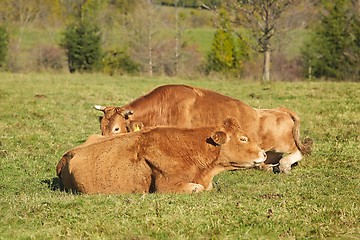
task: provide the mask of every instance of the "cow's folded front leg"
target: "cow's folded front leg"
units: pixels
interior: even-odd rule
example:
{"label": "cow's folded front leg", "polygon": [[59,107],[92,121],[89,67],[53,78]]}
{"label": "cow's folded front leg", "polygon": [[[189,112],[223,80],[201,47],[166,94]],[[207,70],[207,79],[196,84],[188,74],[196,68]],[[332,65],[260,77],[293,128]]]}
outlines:
{"label": "cow's folded front leg", "polygon": [[205,189],[203,185],[194,183],[189,183],[190,187],[192,187],[192,193],[196,193],[204,191],[204,189]]}
{"label": "cow's folded front leg", "polygon": [[171,184],[169,181],[168,184],[161,186],[159,186],[158,191],[158,192],[171,193],[187,193],[185,194],[197,193],[201,192],[205,190],[204,186],[200,184],[188,182],[180,182],[175,184]]}
{"label": "cow's folded front leg", "polygon": [[257,166],[256,165],[256,169],[263,170],[263,171],[272,172],[276,173],[276,168],[273,168],[279,166],[279,163],[273,164],[262,163],[260,164]]}
{"label": "cow's folded front leg", "polygon": [[262,170],[266,171],[271,172],[277,173],[279,162],[283,155],[283,153],[281,153],[273,151],[268,151],[266,152],[267,158],[264,162],[259,164],[256,168]]}
{"label": "cow's folded front leg", "polygon": [[205,189],[203,185],[195,183],[179,183],[176,187],[176,188],[178,191],[176,192],[183,193],[198,193],[204,191],[204,189]]}
{"label": "cow's folded front leg", "polygon": [[290,154],[280,160],[280,165],[279,167],[281,172],[285,173],[289,173],[291,169],[291,166],[296,163],[302,159],[302,155],[300,151],[296,151],[296,152]]}

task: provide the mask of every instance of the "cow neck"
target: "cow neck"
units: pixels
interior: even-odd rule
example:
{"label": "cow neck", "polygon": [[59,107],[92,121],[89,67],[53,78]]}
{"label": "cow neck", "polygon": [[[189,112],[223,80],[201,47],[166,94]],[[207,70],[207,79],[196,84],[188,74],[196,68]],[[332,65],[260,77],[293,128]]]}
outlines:
{"label": "cow neck", "polygon": [[151,108],[149,108],[149,104],[147,104],[143,101],[141,101],[137,100],[137,101],[131,103],[125,107],[127,109],[134,110],[135,114],[135,116],[130,118],[140,122],[141,122],[145,125],[150,126],[161,125],[166,124],[161,122],[165,119],[163,119],[161,115],[162,111],[161,106],[163,105],[155,103],[151,103]]}

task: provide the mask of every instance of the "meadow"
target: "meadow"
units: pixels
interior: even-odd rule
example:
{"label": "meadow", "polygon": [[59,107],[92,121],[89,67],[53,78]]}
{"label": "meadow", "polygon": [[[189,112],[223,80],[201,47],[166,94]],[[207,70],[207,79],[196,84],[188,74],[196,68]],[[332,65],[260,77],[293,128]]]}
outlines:
{"label": "meadow", "polygon": [[[99,74],[20,74],[0,73],[0,127],[1,131],[0,146],[0,239],[358,239],[360,235],[360,159],[359,137],[360,129],[360,84],[348,82],[276,82],[266,83],[237,80],[187,79],[159,77],[155,78],[115,76],[111,77]],[[189,195],[159,194],[88,195],[67,193],[59,189],[59,183],[54,168],[64,152],[80,144],[91,134],[100,133],[98,118],[101,114],[92,108],[93,104],[110,105],[122,105],[144,94],[161,84],[182,83],[214,90],[241,100],[257,108],[266,108],[285,106],[296,111],[301,117],[301,137],[311,137],[315,143],[312,155],[303,159],[289,174],[275,174],[254,169],[221,173],[214,180],[214,190],[203,193]]]}

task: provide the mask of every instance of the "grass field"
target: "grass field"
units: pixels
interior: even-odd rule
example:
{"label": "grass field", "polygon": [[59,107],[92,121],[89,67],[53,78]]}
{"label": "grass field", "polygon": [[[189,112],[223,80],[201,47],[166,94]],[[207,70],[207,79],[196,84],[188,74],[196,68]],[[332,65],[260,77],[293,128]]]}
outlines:
{"label": "grass field", "polygon": [[[168,78],[110,77],[103,75],[88,75],[12,74],[0,73],[0,127],[1,131],[0,148],[0,239],[215,239],[360,239],[360,150],[359,146],[360,120],[360,85],[355,83],[315,82],[299,82],[293,83],[277,82],[266,84],[256,82],[172,79]],[[100,132],[98,122],[99,113],[91,108],[95,104],[122,105],[158,86],[166,83],[184,83],[211,89],[242,100],[254,107],[263,108],[286,106],[298,112],[302,119],[302,137],[312,137],[315,143],[313,154],[305,159],[288,175],[249,170],[223,173],[216,177],[213,191],[190,195],[157,194],[93,195],[75,195],[58,190],[55,166],[64,152],[84,141],[91,134]]]}

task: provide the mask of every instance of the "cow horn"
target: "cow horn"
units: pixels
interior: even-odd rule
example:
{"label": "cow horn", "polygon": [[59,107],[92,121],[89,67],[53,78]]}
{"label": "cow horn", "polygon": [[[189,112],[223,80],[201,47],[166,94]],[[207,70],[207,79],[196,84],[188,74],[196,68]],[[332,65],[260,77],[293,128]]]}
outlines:
{"label": "cow horn", "polygon": [[126,119],[128,119],[130,115],[131,115],[135,112],[132,110],[125,110],[127,109],[119,111],[117,112]]}
{"label": "cow horn", "polygon": [[132,110],[125,110],[124,115],[127,116],[131,115],[135,112]]}
{"label": "cow horn", "polygon": [[99,105],[94,105],[93,108],[99,111],[104,111],[106,107]]}

